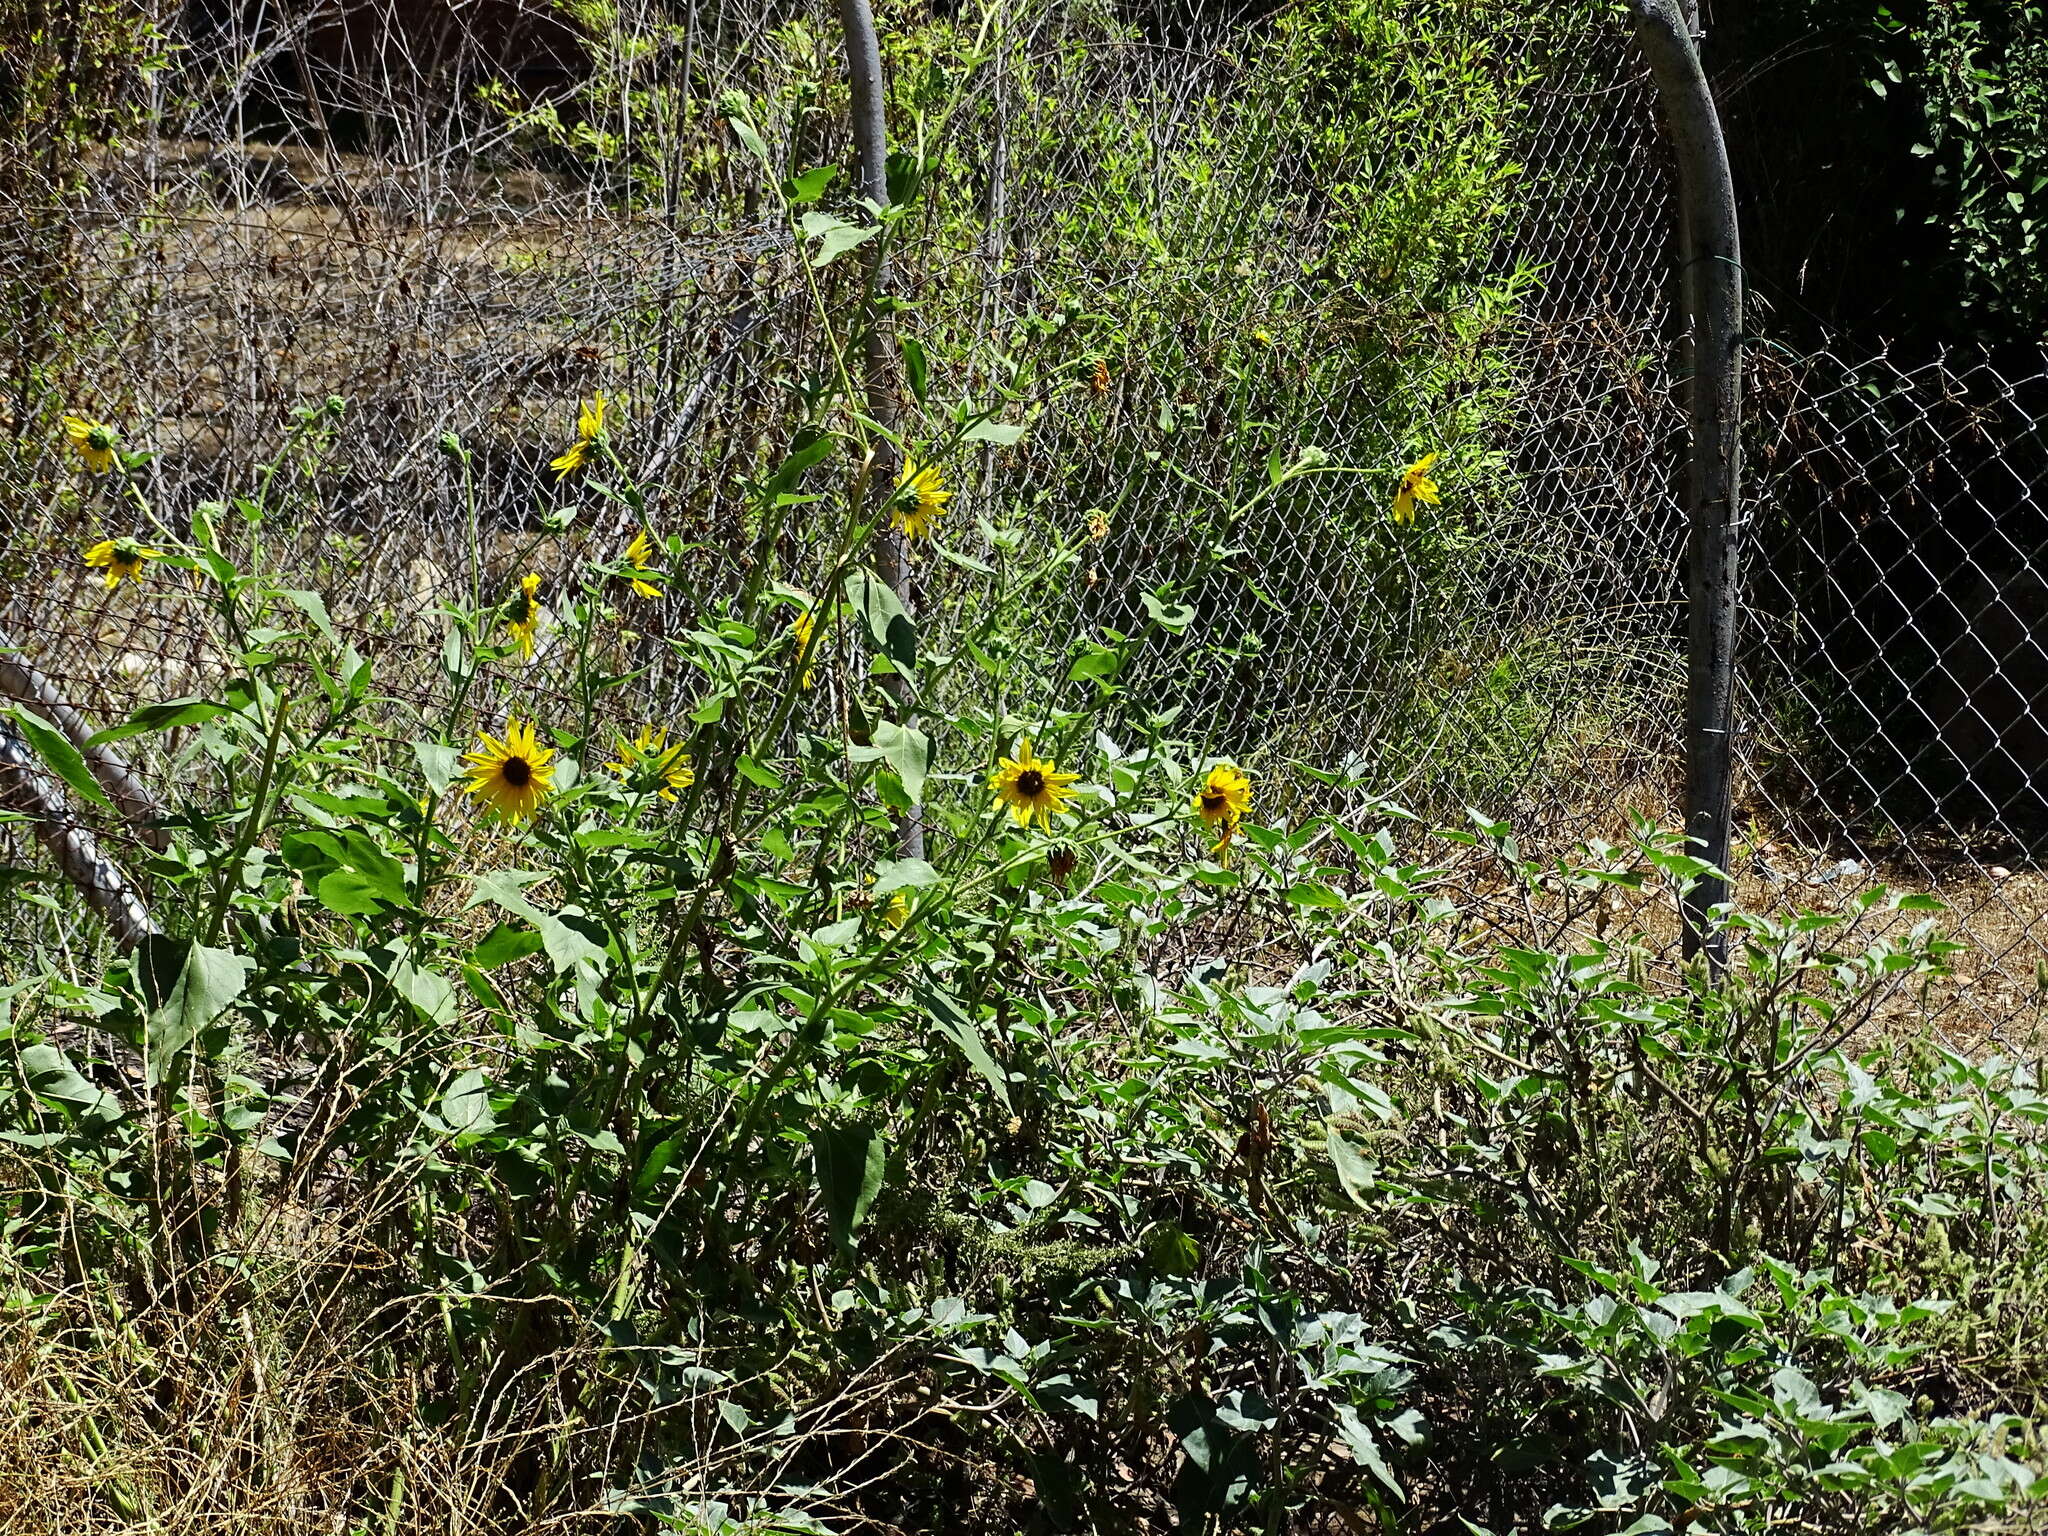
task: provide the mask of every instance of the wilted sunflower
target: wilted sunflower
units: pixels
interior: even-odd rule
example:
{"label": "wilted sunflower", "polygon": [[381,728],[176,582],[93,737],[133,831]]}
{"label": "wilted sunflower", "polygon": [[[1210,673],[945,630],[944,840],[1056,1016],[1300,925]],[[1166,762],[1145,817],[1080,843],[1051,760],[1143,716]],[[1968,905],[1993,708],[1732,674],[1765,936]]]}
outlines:
{"label": "wilted sunflower", "polygon": [[83,557],[87,567],[105,570],[105,587],[111,591],[124,579],[139,580],[146,560],[161,556],[161,551],[141,544],[130,536],[114,539],[104,539],[87,548]]}
{"label": "wilted sunflower", "polygon": [[537,573],[529,573],[521,579],[518,591],[508,604],[507,630],[517,642],[524,657],[530,658],[534,652],[536,639],[541,623],[541,610],[537,595],[542,579]]}
{"label": "wilted sunflower", "polygon": [[1052,815],[1066,812],[1066,802],[1074,796],[1070,786],[1080,778],[1079,774],[1058,772],[1052,762],[1034,757],[1030,738],[1019,741],[1015,758],[1004,758],[989,783],[996,796],[998,806],[1006,806],[1020,827],[1029,826],[1035,819],[1042,828],[1049,830]]}
{"label": "wilted sunflower", "polygon": [[1433,451],[1404,469],[1394,502],[1392,514],[1396,524],[1410,525],[1415,521],[1417,502],[1434,506],[1440,502],[1439,488],[1429,473],[1441,455]]}
{"label": "wilted sunflower", "polygon": [[594,394],[591,400],[582,404],[579,410],[576,439],[565,451],[549,463],[559,480],[583,467],[591,449],[603,431],[607,400],[600,390]]}
{"label": "wilted sunflower", "polygon": [[678,792],[696,782],[692,760],[680,745],[669,745],[666,728],[643,724],[632,743],[619,738],[619,759],[606,763],[608,768],[629,782],[658,789],[662,798],[674,800]]}
{"label": "wilted sunflower", "polygon": [[906,459],[898,485],[899,492],[908,492],[907,498],[901,495],[892,512],[892,525],[912,540],[933,537],[936,521],[944,515],[946,503],[953,494],[945,486],[936,466],[919,466],[915,460]]}
{"label": "wilted sunflower", "polygon": [[62,426],[67,440],[72,448],[77,451],[91,473],[105,473],[113,467],[119,437],[111,426],[78,416],[66,414],[62,419]]}
{"label": "wilted sunflower", "polygon": [[633,593],[643,598],[656,599],[662,595],[661,588],[644,578],[655,573],[651,563],[655,551],[648,533],[643,529],[636,533],[626,548],[623,558],[627,567],[627,576]]}
{"label": "wilted sunflower", "polygon": [[480,731],[478,746],[464,755],[468,779],[465,789],[485,802],[500,821],[516,822],[532,816],[552,791],[552,749],[540,745],[533,723],[511,718],[502,741]]}

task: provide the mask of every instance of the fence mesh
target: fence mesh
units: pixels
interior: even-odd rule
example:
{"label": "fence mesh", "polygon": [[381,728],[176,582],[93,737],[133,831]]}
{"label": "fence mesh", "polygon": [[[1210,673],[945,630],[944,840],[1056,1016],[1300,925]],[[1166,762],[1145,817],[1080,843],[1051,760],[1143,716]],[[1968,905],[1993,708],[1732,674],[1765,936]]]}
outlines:
{"label": "fence mesh", "polygon": [[[1625,32],[1601,6],[1528,5],[1514,27],[1488,16],[1455,112],[1402,111],[1347,139],[1316,103],[1419,91],[1393,36],[1345,40],[1361,64],[1303,87],[1272,19],[1164,7],[1133,20],[1028,4],[1004,9],[971,64],[932,26],[892,39],[892,78],[969,78],[926,143],[927,175],[894,265],[904,333],[927,349],[936,400],[997,404],[1027,435],[958,454],[944,556],[913,566],[911,602],[939,647],[956,617],[1002,599],[1028,613],[1058,689],[1071,643],[1145,628],[1148,595],[1197,621],[1141,649],[1125,682],[1140,708],[1176,709],[1191,740],[1254,758],[1277,785],[1287,763],[1353,764],[1376,793],[1437,816],[1480,805],[1553,842],[1623,832],[1629,811],[1674,820],[1683,668],[1682,418],[1672,289],[1671,192],[1652,91]],[[742,581],[753,536],[737,488],[780,457],[851,263],[815,270],[729,123],[751,113],[780,175],[844,157],[844,71],[827,9],[625,5],[601,36],[543,5],[432,8],[356,0],[311,8],[184,7],[116,148],[83,151],[66,175],[17,152],[6,191],[29,238],[9,283],[61,312],[42,352],[11,339],[12,435],[0,476],[7,545],[0,637],[93,723],[222,687],[237,667],[219,612],[174,572],[109,591],[79,555],[98,536],[152,530],[116,476],[82,476],[61,445],[61,410],[104,418],[153,455],[135,486],[169,529],[213,502],[248,551],[320,595],[340,637],[378,661],[397,739],[447,700],[445,604],[496,602],[531,568],[548,581],[645,524],[683,541],[675,592],[616,642],[646,672],[640,709],[686,702],[690,676],[662,646]],[[1956,992],[1994,1024],[2031,1008],[2041,950],[2028,855],[2043,806],[2031,772],[2048,743],[2036,696],[2038,370],[1952,356],[1915,366],[1758,350],[1754,360],[1742,894],[1768,904],[1828,901],[1873,879],[1943,891],[1974,950]],[[584,399],[601,388],[646,503],[637,510],[548,473]],[[473,707],[570,711],[571,658],[544,640],[531,665],[483,678]],[[138,774],[173,815],[189,779],[179,737],[133,741]],[[1401,466],[1435,451],[1445,500],[1408,528],[1388,516]],[[1314,448],[1351,473],[1304,476],[1242,512],[1277,463]],[[72,803],[120,863],[140,857],[124,819]],[[1033,545],[1065,541],[1079,554],[1019,593]],[[818,707],[844,708],[841,673],[828,656]],[[237,497],[265,501],[261,531],[238,522]],[[1513,170],[1459,181],[1468,160]]]}

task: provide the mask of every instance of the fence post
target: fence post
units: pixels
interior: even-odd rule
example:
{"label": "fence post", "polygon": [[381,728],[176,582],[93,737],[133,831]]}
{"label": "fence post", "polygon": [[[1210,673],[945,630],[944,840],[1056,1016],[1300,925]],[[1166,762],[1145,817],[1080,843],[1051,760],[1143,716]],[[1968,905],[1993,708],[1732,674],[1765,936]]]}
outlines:
{"label": "fence post", "polygon": [[[886,123],[878,37],[869,0],[838,0],[848,69],[852,126],[856,150],[856,194],[880,208],[888,206]],[[895,433],[900,422],[883,312],[876,303],[886,282],[886,236],[868,241],[864,246],[863,385],[867,412],[885,431]],[[911,613],[906,542],[902,533],[884,525],[876,535],[876,573],[895,592],[906,613]],[[898,818],[899,853],[905,858],[923,858],[924,842],[922,819],[914,808]],[[872,485],[879,483],[885,496],[894,492],[898,459],[894,444],[885,438],[877,444]],[[901,722],[912,706],[910,680],[894,673],[885,680]]]}
{"label": "fence post", "polygon": [[1722,127],[1682,0],[1627,0],[1638,41],[1655,79],[1675,157],[1681,213],[1682,298],[1691,342],[1692,374],[1687,391],[1690,437],[1687,485],[1689,627],[1685,827],[1689,848],[1718,871],[1695,884],[1685,903],[1685,953],[1701,955],[1717,973],[1726,964],[1725,943],[1708,926],[1709,910],[1727,900],[1732,791],[1734,660],[1738,588],[1743,277],[1736,203]]}

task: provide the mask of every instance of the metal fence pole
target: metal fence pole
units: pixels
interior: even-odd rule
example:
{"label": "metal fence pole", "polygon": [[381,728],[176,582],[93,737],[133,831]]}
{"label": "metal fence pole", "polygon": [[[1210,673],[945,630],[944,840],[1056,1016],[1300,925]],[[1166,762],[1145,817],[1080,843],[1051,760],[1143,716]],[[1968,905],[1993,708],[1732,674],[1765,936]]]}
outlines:
{"label": "metal fence pole", "polygon": [[1657,85],[1677,165],[1683,294],[1693,359],[1688,394],[1690,445],[1687,486],[1689,631],[1685,827],[1690,849],[1718,871],[1695,884],[1685,905],[1685,951],[1718,970],[1726,964],[1724,941],[1708,927],[1709,909],[1727,900],[1732,791],[1734,660],[1738,585],[1743,277],[1735,196],[1722,127],[1681,0],[1628,0],[1636,35]]}
{"label": "metal fence pole", "polygon": [[[852,124],[857,156],[856,185],[857,194],[879,208],[888,206],[886,123],[878,37],[869,0],[838,0],[848,68]],[[869,241],[864,248],[866,299],[862,318],[864,390],[868,415],[889,433],[900,423],[884,315],[876,303],[886,282],[886,237]],[[884,525],[876,534],[876,572],[895,593],[907,613],[912,613],[906,541],[901,533]],[[914,807],[898,820],[899,850],[903,858],[923,858],[924,842],[922,820]],[[885,438],[877,446],[873,480],[887,496],[895,488],[897,461],[894,445]],[[893,674],[885,680],[900,722],[912,706],[910,679]]]}

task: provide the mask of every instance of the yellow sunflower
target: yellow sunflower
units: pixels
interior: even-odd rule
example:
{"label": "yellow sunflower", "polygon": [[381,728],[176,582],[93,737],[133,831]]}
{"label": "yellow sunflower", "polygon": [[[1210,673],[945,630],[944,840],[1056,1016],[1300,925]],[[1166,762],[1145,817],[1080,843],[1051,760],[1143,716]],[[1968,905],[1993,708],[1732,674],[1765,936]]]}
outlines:
{"label": "yellow sunflower", "polygon": [[[813,609],[806,608],[799,611],[790,624],[790,630],[794,643],[796,656],[802,658],[810,651],[816,627],[816,619]],[[800,686],[808,690],[816,684],[816,668],[807,665],[804,670]]]}
{"label": "yellow sunflower", "polygon": [[651,564],[655,550],[647,530],[642,529],[636,533],[626,548],[623,558],[628,568],[627,575],[633,593],[641,598],[656,599],[662,595],[661,588],[645,578],[656,573]]}
{"label": "yellow sunflower", "polygon": [[892,525],[903,532],[908,539],[932,538],[937,520],[945,514],[945,505],[953,493],[944,486],[940,473],[936,466],[919,466],[915,460],[906,459],[898,485],[899,492],[908,492],[907,496],[900,496],[892,512]]}
{"label": "yellow sunflower", "polygon": [[529,573],[521,579],[518,592],[509,602],[506,628],[518,644],[522,655],[530,659],[534,652],[536,638],[541,626],[541,608],[537,595],[542,579],[537,573]]}
{"label": "yellow sunflower", "polygon": [[605,765],[621,778],[640,787],[657,788],[662,798],[674,800],[678,792],[695,783],[693,761],[680,745],[670,746],[666,728],[643,724],[632,743],[619,738],[619,758]]}
{"label": "yellow sunflower", "polygon": [[554,750],[540,745],[534,724],[511,718],[502,741],[480,731],[477,747],[464,755],[468,780],[465,789],[485,802],[500,821],[516,822],[533,816],[551,792]]}
{"label": "yellow sunflower", "polygon": [[899,930],[909,921],[911,910],[908,900],[900,891],[892,894],[885,906],[882,919],[891,930]]}
{"label": "yellow sunflower", "polygon": [[1081,775],[1057,771],[1054,763],[1034,757],[1030,738],[1020,740],[1015,757],[1004,759],[989,782],[999,808],[1006,806],[1020,827],[1027,827],[1035,820],[1048,831],[1053,814],[1064,813],[1074,792],[1069,788]]}
{"label": "yellow sunflower", "polygon": [[599,391],[579,408],[576,440],[565,451],[549,463],[559,480],[583,467],[591,448],[603,432],[607,403],[606,397]]}
{"label": "yellow sunflower", "polygon": [[78,453],[91,473],[104,473],[114,466],[118,436],[111,426],[83,417],[67,414],[62,419],[62,427],[68,443]]}
{"label": "yellow sunflower", "polygon": [[1441,455],[1432,451],[1404,469],[1394,501],[1392,515],[1396,524],[1409,525],[1415,521],[1417,502],[1435,506],[1440,502],[1440,489],[1429,473]]}
{"label": "yellow sunflower", "polygon": [[1213,767],[1195,794],[1192,807],[1211,828],[1233,825],[1249,812],[1251,801],[1251,781],[1243,771],[1228,763],[1219,763]]}
{"label": "yellow sunflower", "polygon": [[111,591],[124,579],[139,580],[147,560],[161,556],[161,551],[141,544],[133,538],[122,537],[115,539],[103,539],[88,548],[83,557],[87,567],[105,570],[105,587]]}

